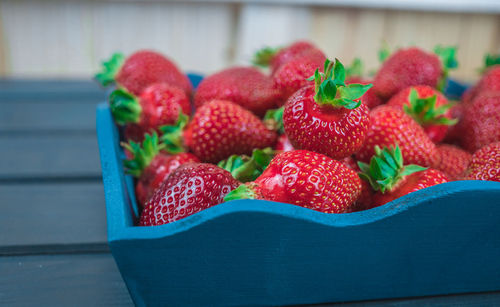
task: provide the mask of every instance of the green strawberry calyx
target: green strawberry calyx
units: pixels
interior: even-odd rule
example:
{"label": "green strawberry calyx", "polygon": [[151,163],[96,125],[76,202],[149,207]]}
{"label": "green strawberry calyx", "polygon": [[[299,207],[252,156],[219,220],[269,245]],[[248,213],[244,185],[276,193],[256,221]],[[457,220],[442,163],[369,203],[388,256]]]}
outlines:
{"label": "green strawberry calyx", "polygon": [[283,118],[284,107],[281,107],[277,109],[272,109],[267,111],[264,117],[264,123],[271,129],[277,131],[281,134],[284,134]]}
{"label": "green strawberry calyx", "polygon": [[119,88],[121,89],[114,90],[110,95],[109,99],[111,112],[116,122],[119,124],[135,123],[139,122],[140,117],[142,110],[142,108],[137,97],[123,89]]}
{"label": "green strawberry calyx", "polygon": [[256,199],[257,195],[255,191],[256,184],[252,182],[249,183],[240,185],[240,186],[233,190],[224,197],[224,201],[227,202],[232,200],[247,199]]}
{"label": "green strawberry calyx", "polygon": [[165,151],[171,154],[175,154],[185,152],[185,148],[183,142],[183,135],[184,129],[187,124],[189,120],[189,117],[180,111],[177,121],[174,125],[165,125],[158,128],[162,133],[161,140],[165,145]]}
{"label": "green strawberry calyx", "polygon": [[272,159],[274,155],[274,151],[270,148],[266,148],[264,149],[254,149],[251,156],[241,155],[242,156],[234,155],[230,156],[229,158],[218,163],[218,166],[228,171],[232,174],[234,178],[241,182],[248,182],[257,179],[267,167]]}
{"label": "green strawberry calyx", "polygon": [[256,52],[252,60],[252,64],[256,66],[264,67],[268,67],[273,58],[276,54],[278,52],[282,49],[281,48],[273,47],[264,47]]}
{"label": "green strawberry calyx", "polygon": [[500,65],[500,54],[486,54],[484,58],[484,66],[481,70],[481,72],[482,72],[486,71],[489,67],[497,65]]}
{"label": "green strawberry calyx", "polygon": [[345,85],[345,80],[346,75],[344,65],[337,59],[333,62],[327,59],[324,64],[324,73],[320,72],[317,68],[313,76],[306,80],[315,82],[315,93],[314,100],[321,105],[329,105],[335,107],[343,107],[349,109],[355,109],[361,105],[361,101],[359,100],[364,94],[368,90],[372,87],[372,83],[367,85],[352,83],[354,84]]}
{"label": "green strawberry calyx", "polygon": [[456,124],[459,121],[456,119],[452,119],[445,117],[445,113],[455,104],[451,103],[447,104],[437,107],[436,108],[437,95],[429,96],[431,97],[421,98],[419,96],[417,90],[412,88],[408,98],[409,104],[405,104],[403,107],[404,111],[418,122],[421,126],[436,125],[446,125],[448,126]]}
{"label": "green strawberry calyx", "polygon": [[362,171],[359,174],[360,178],[369,182],[373,189],[382,193],[393,190],[399,182],[409,175],[421,171],[428,169],[417,165],[403,165],[403,158],[399,146],[388,148],[387,147],[382,150],[377,146],[375,146],[375,154],[371,159],[369,164],[358,162],[358,165]]}
{"label": "green strawberry calyx", "polygon": [[439,80],[436,88],[441,91],[443,91],[446,85],[448,76],[450,70],[458,67],[458,62],[456,56],[457,47],[444,47],[438,44],[434,49],[434,53],[440,58],[443,68],[443,72],[440,80]]}
{"label": "green strawberry calyx", "polygon": [[346,67],[345,70],[346,77],[362,77],[363,75],[363,63],[361,59],[359,58],[354,58],[353,61],[350,66]]}
{"label": "green strawberry calyx", "polygon": [[94,77],[101,85],[105,87],[111,84],[115,81],[115,77],[122,65],[125,59],[124,55],[121,53],[114,53],[109,60],[102,62],[102,68],[101,72],[97,73]]}
{"label": "green strawberry calyx", "polygon": [[386,41],[384,41],[383,40],[382,45],[378,52],[378,58],[380,63],[384,63],[389,57],[391,53],[390,49]]}
{"label": "green strawberry calyx", "polygon": [[134,177],[138,177],[142,174],[143,170],[147,167],[158,153],[165,148],[164,144],[159,143],[159,139],[157,133],[153,132],[152,134],[145,134],[142,144],[131,141],[128,143],[122,143],[122,146],[130,152],[133,156],[132,158],[124,161],[124,165],[126,168],[127,173],[133,175]]}

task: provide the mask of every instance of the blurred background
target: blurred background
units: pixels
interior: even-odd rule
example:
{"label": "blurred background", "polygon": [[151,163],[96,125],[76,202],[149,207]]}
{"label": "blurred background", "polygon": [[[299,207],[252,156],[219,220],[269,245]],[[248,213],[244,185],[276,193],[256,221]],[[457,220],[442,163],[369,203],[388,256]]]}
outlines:
{"label": "blurred background", "polygon": [[377,52],[384,40],[391,49],[401,46],[417,45],[430,50],[437,44],[455,45],[459,47],[458,53],[459,67],[451,76],[466,81],[477,79],[477,70],[482,64],[484,53],[500,53],[500,0],[378,0],[315,0],[304,3],[294,0],[261,1],[257,0],[210,1],[142,1],[138,0],[118,1],[59,1],[1,0],[0,5],[0,77],[19,78],[88,78],[98,70],[101,61],[108,58],[115,50],[128,54],[140,48],[152,48],[164,53],[174,60],[186,71],[207,74],[231,65],[248,63],[256,50],[266,45],[277,46],[299,39],[309,39],[325,51],[330,58],[337,57],[348,63],[355,57],[362,57],[367,71],[379,67]]}

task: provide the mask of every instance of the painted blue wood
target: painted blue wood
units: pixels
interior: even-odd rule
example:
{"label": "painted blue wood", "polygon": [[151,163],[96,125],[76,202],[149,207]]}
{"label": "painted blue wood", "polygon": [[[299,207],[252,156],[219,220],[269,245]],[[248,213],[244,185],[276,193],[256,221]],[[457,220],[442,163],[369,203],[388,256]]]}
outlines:
{"label": "painted blue wood", "polygon": [[113,255],[134,301],[138,306],[181,305],[225,306],[236,305],[285,305],[362,300],[500,290],[500,182],[469,181],[451,182],[412,193],[383,206],[362,212],[346,214],[325,214],[293,205],[255,200],[242,200],[225,203],[206,210],[174,223],[153,227],[133,227],[133,206],[130,196],[133,192],[123,170],[117,130],[107,105],[99,105],[97,112],[97,125],[108,219],[108,238]]}

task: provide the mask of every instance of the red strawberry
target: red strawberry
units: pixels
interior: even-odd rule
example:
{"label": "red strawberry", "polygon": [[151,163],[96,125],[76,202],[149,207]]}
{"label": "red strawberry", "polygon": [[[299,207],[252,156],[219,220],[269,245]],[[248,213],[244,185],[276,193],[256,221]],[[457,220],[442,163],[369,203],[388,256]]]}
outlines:
{"label": "red strawberry", "polygon": [[451,145],[444,144],[437,147],[437,155],[438,157],[436,163],[433,167],[434,168],[445,173],[450,180],[454,180],[460,177],[466,169],[471,159],[471,154],[455,146]]}
{"label": "red strawberry", "polygon": [[312,43],[305,41],[298,41],[287,47],[283,48],[275,48],[267,47],[262,49],[257,52],[253,61],[254,64],[260,66],[265,67],[270,66],[272,72],[274,73],[278,68],[297,56],[303,53],[312,49],[318,49]]}
{"label": "red strawberry", "polygon": [[462,121],[460,123],[460,130],[462,134],[461,143],[462,147],[471,152],[473,152],[491,143],[500,141],[500,92],[482,92],[475,96],[473,101],[464,106]]}
{"label": "red strawberry", "polygon": [[231,101],[251,111],[258,116],[263,116],[267,110],[276,107],[276,103],[280,98],[280,94],[277,90],[273,88],[272,80],[255,68],[249,67],[236,67],[229,68],[207,77],[202,80],[198,87],[194,98],[196,107],[198,108],[207,102],[216,99]]}
{"label": "red strawberry", "polygon": [[433,87],[444,87],[448,69],[458,66],[454,57],[455,50],[452,48],[435,48],[436,52],[442,57],[443,61],[436,55],[428,53],[416,47],[406,49],[401,49],[396,52],[385,61],[375,77],[374,84],[374,92],[383,99],[386,100],[398,92],[410,86],[421,85],[427,85]]}
{"label": "red strawberry", "polygon": [[281,134],[283,135],[280,135],[276,144],[274,148],[276,151],[283,152],[294,150],[294,148],[287,136],[286,134]]}
{"label": "red strawberry", "polygon": [[178,88],[162,83],[156,83],[146,88],[139,97],[129,93],[123,89],[119,89],[112,92],[110,96],[110,108],[114,118],[118,124],[133,124],[127,133],[129,137],[140,140],[142,134],[153,131],[157,131],[159,126],[166,125],[174,125],[180,113],[188,115],[191,113],[189,100],[185,93]]}
{"label": "red strawberry", "polygon": [[173,171],[182,164],[189,162],[200,162],[197,157],[188,153],[182,153],[174,155],[170,155],[163,152],[164,144],[159,144],[157,134],[153,133],[152,135],[146,134],[142,146],[131,141],[129,144],[123,144],[125,148],[132,156],[124,162],[128,173],[138,178],[136,189],[136,198],[141,206],[146,203],[153,193],[168,176]]}
{"label": "red strawberry", "polygon": [[403,160],[403,156],[398,146],[390,149],[386,148],[382,150],[377,146],[375,149],[375,156],[370,160],[370,165],[360,162],[358,165],[362,171],[360,174],[361,178],[369,182],[372,187],[376,192],[373,197],[372,207],[383,205],[395,199],[424,188],[449,181],[446,175],[439,171],[432,169],[427,169],[417,165],[404,165]]}
{"label": "red strawberry", "polygon": [[173,147],[181,145],[180,137],[184,137],[184,144],[189,149],[204,162],[216,163],[227,158],[232,155],[239,155],[243,154],[250,155],[254,149],[259,148],[272,147],[276,141],[277,137],[277,133],[272,129],[267,128],[261,120],[249,111],[236,104],[229,101],[219,100],[213,100],[198,108],[191,121],[182,134],[173,129],[167,130],[173,127],[162,127],[162,131],[166,134],[163,139],[168,145]]}
{"label": "red strawberry", "polygon": [[318,68],[322,69],[326,58],[322,52],[316,49],[311,49],[293,58],[289,61],[282,65],[274,72],[272,76],[275,88],[281,93],[281,103],[284,103],[287,99],[289,97],[298,90],[309,83],[307,80]]}
{"label": "red strawberry", "polygon": [[484,74],[478,83],[475,87],[474,93],[477,94],[484,91],[500,91],[500,63],[499,65],[491,66],[492,67],[487,67],[486,70]]}
{"label": "red strawberry", "polygon": [[186,163],[177,168],[160,187],[156,191],[145,206],[140,218],[139,226],[149,226],[160,225],[173,222],[191,215],[208,208],[222,203],[224,198],[229,192],[237,187],[241,184],[232,177],[230,173],[214,165],[201,163]]}
{"label": "red strawberry", "polygon": [[345,213],[359,196],[361,187],[360,179],[355,172],[349,169],[342,163],[321,154],[304,150],[295,150],[278,154],[271,162],[264,172],[254,182],[241,186],[229,194],[224,200],[227,201],[235,199],[248,198],[264,199],[272,201],[287,203],[327,213]]}
{"label": "red strawberry", "polygon": [[[125,126],[124,133],[124,139],[127,141],[141,142],[144,140],[144,136],[145,132],[140,126],[136,124],[130,123]],[[127,158],[129,157],[128,155]]]}
{"label": "red strawberry", "polygon": [[461,124],[465,102],[456,102],[450,109],[449,113],[451,118],[455,119],[458,122],[454,125],[450,126],[443,141],[444,142],[451,144],[458,144],[461,142],[459,141],[462,136],[461,128]]}
{"label": "red strawberry", "polygon": [[[371,208],[373,191],[369,183],[365,180],[361,180],[361,192],[358,198],[350,208],[347,212],[356,212],[366,210]],[[350,169],[356,172],[356,173],[360,172],[357,161],[351,156],[345,158],[340,161]]]}
{"label": "red strawberry", "polygon": [[495,181],[500,182],[500,142],[496,142],[488,145],[482,148],[475,152],[472,156],[471,161],[465,173],[464,180],[476,180]]}
{"label": "red strawberry", "polygon": [[387,105],[397,107],[402,109],[424,128],[425,131],[432,141],[437,143],[443,140],[450,126],[455,124],[458,120],[452,120],[450,109],[452,106],[444,96],[438,91],[431,87],[424,85],[418,85],[404,89],[392,97],[387,103]]}
{"label": "red strawberry", "polygon": [[337,60],[334,64],[328,60],[325,63],[325,73],[321,75],[317,69],[314,78],[316,84],[304,87],[291,96],[286,103],[283,115],[283,122],[286,134],[295,148],[309,150],[324,154],[335,159],[341,159],[354,153],[360,148],[364,140],[369,125],[368,108],[358,100],[372,85],[351,84],[346,86],[344,82],[345,75],[343,65]]}
{"label": "red strawberry", "polygon": [[110,60],[103,63],[103,71],[94,77],[104,86],[107,86],[115,81],[120,86],[125,88],[135,95],[140,95],[145,88],[155,83],[167,83],[182,89],[188,97],[191,95],[192,87],[189,80],[178,68],[173,62],[158,52],[147,50],[142,50],[136,52],[125,59],[123,55],[119,53],[114,54]]}
{"label": "red strawberry", "polygon": [[426,134],[422,127],[409,116],[400,109],[390,106],[383,105],[373,109],[370,113],[370,120],[369,129],[366,135],[365,141],[360,149],[356,154],[357,159],[364,162],[368,162],[375,153],[375,146],[383,147],[387,147],[399,145],[400,150],[408,163],[424,166],[430,166],[434,165],[436,157],[436,146]]}

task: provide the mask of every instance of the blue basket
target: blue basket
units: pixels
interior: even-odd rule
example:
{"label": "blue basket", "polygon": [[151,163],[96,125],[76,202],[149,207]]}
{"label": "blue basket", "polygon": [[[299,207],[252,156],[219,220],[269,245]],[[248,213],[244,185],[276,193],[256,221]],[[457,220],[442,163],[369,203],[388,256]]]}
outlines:
{"label": "blue basket", "polygon": [[134,301],[139,306],[226,306],[289,305],[404,297],[500,290],[500,182],[464,181],[442,184],[412,193],[383,206],[361,212],[346,214],[326,214],[287,204],[256,200],[239,200],[218,205],[171,224],[153,227],[138,227],[133,225],[137,215],[132,179],[124,173],[118,132],[107,105],[103,104],[97,108],[97,128],[107,209],[108,239],[112,253]]}

